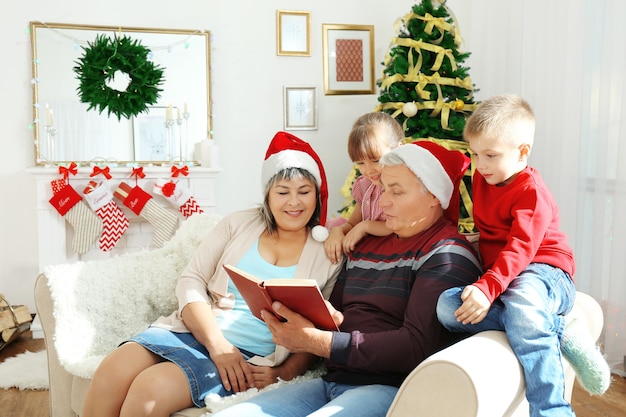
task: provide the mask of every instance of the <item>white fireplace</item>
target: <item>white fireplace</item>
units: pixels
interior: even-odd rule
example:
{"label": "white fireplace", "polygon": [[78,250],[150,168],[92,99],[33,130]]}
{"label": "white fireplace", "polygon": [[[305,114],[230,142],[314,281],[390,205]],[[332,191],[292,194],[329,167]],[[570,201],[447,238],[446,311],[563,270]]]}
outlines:
{"label": "white fireplace", "polygon": [[[152,247],[153,225],[127,208],[117,199],[113,199],[130,221],[130,226],[111,250],[103,252],[95,244],[88,252],[81,254],[74,252],[71,245],[74,232],[72,225],[53,207],[49,201],[53,194],[51,181],[62,178],[58,168],[32,167],[27,171],[36,177],[39,266],[40,271],[47,265],[106,258],[124,253]],[[193,196],[204,212],[215,212],[214,184],[215,178],[222,169],[203,167],[190,167],[187,176],[180,175],[173,179],[170,167],[143,167],[144,178],[131,177],[132,168],[124,167],[110,168],[109,172],[112,178],[107,180],[101,175],[90,177],[93,167],[79,167],[77,175],[69,175],[69,184],[80,194],[91,179],[100,182],[114,192],[122,181],[131,186],[138,185],[152,196],[155,202],[177,215],[182,222],[185,217],[163,197],[153,191],[155,182],[161,179],[171,179],[178,182],[191,190]]]}

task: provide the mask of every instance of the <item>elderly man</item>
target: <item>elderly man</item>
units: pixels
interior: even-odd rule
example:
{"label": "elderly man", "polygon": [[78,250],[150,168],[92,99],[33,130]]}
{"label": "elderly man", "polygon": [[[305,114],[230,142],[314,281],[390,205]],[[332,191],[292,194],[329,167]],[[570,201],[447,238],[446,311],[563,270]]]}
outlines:
{"label": "elderly man", "polygon": [[395,233],[384,237],[366,236],[348,256],[345,268],[338,279],[330,299],[340,331],[326,331],[317,329],[306,319],[276,302],[272,308],[287,321],[279,321],[269,311],[263,316],[273,335],[274,341],[294,352],[310,352],[324,359],[328,371],[325,376],[270,390],[218,413],[213,417],[286,416],[384,416],[393,400],[400,385],[413,368],[430,355],[456,340],[436,319],[436,304],[439,296],[445,289],[474,282],[482,273],[472,245],[457,230],[459,207],[458,186],[469,164],[469,159],[457,151],[451,151],[431,142],[417,142],[398,147],[384,156],[381,180],[384,191],[379,203],[385,212],[386,226]]}

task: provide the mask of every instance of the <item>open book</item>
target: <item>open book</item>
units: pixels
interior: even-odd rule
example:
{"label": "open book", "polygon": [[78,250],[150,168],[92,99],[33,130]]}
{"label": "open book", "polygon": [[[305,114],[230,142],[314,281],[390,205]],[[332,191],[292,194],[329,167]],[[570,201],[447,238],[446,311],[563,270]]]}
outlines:
{"label": "open book", "polygon": [[[309,320],[317,327],[324,330],[338,330],[336,325],[319,289],[316,281],[312,279],[280,278],[263,281],[253,275],[226,263],[223,266],[244,299],[253,314],[262,321],[261,310],[273,311],[271,305],[273,301],[279,301],[288,308],[300,314]],[[279,319],[283,318],[277,315]]]}

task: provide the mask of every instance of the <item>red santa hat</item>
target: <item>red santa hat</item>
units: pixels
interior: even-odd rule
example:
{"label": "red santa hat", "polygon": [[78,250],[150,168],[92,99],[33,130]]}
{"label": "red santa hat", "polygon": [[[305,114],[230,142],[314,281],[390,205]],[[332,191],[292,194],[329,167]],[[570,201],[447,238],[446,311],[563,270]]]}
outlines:
{"label": "red santa hat", "polygon": [[313,228],[312,233],[315,239],[322,242],[328,237],[328,230],[324,227],[326,222],[327,212],[328,189],[326,177],[323,165],[319,157],[309,144],[295,136],[285,132],[278,132],[272,140],[267,150],[262,168],[261,178],[263,188],[267,184],[272,177],[282,170],[290,168],[300,168],[305,170],[312,174],[315,178],[320,191],[321,206],[320,221],[320,225]]}
{"label": "red santa hat", "polygon": [[459,187],[462,179],[471,162],[469,158],[460,151],[449,150],[433,142],[427,141],[417,141],[399,147],[391,151],[402,159],[409,169],[421,180],[424,185],[440,202],[441,206],[444,210],[444,216],[456,224],[459,218],[460,204]]}

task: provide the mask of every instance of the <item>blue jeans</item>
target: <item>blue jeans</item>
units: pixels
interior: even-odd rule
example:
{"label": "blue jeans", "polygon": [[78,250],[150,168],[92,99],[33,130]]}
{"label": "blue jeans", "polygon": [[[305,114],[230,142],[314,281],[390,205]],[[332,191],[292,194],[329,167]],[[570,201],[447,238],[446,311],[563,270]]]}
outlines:
{"label": "blue jeans", "polygon": [[287,385],[264,392],[250,399],[235,405],[213,415],[213,417],[317,417],[384,417],[388,410],[398,390],[397,387],[382,385],[349,385],[323,381],[322,377]]}
{"label": "blue jeans", "polygon": [[464,325],[456,320],[454,313],[462,304],[460,296],[464,288],[452,288],[441,294],[437,307],[437,316],[444,327],[453,332],[477,333],[488,330],[505,330],[512,349],[520,362],[524,372],[526,387],[526,397],[530,406],[530,417],[547,416],[575,416],[569,403],[564,398],[565,393],[564,372],[561,361],[560,342],[565,324],[565,315],[572,310],[575,299],[576,291],[573,283],[568,274],[558,268],[545,264],[533,263],[526,268],[493,303],[486,317],[480,323]]}

